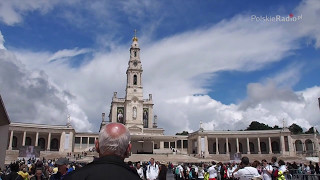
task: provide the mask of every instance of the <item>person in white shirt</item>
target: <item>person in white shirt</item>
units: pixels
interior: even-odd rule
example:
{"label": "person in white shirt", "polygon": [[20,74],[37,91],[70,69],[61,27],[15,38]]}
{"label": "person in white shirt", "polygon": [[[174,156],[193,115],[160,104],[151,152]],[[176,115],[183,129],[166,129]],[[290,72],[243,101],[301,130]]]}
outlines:
{"label": "person in white shirt", "polygon": [[232,178],[232,174],[235,169],[233,165],[229,164],[229,166],[227,170],[227,177],[231,179]]}
{"label": "person in white shirt", "polygon": [[209,174],[209,180],[216,180],[217,176],[217,173],[216,164],[213,160],[212,165],[208,170],[207,170]]}
{"label": "person in white shirt", "polygon": [[176,168],[176,170],[174,170],[178,173],[175,173],[177,177],[177,180],[183,180],[184,179],[184,175],[183,170],[184,170],[181,164],[179,164]]}
{"label": "person in white shirt", "polygon": [[205,171],[204,170],[204,164],[202,164],[202,168],[201,166],[198,170],[198,180],[203,180],[204,178]]}
{"label": "person in white shirt", "polygon": [[249,158],[245,156],[241,158],[241,163],[238,167],[233,173],[233,175],[235,178],[239,178],[239,180],[250,180],[255,177],[259,177],[260,176],[257,169],[249,166]]}
{"label": "person in white shirt", "polygon": [[148,180],[156,180],[158,177],[159,171],[159,167],[156,163],[155,165],[154,158],[152,158],[150,159],[150,163],[147,167],[146,175],[147,179]]}
{"label": "person in white shirt", "polygon": [[279,174],[281,172],[285,178],[286,180],[287,178],[287,173],[288,171],[284,161],[283,160],[279,160],[278,162],[279,166],[279,170],[278,168]]}
{"label": "person in white shirt", "polygon": [[263,180],[272,180],[272,177],[271,176],[273,171],[273,167],[270,165],[268,163],[264,158],[262,161],[263,166],[262,167],[262,172]]}
{"label": "person in white shirt", "polygon": [[136,169],[138,174],[141,179],[144,179],[144,174],[143,169],[140,164],[139,161],[136,165]]}

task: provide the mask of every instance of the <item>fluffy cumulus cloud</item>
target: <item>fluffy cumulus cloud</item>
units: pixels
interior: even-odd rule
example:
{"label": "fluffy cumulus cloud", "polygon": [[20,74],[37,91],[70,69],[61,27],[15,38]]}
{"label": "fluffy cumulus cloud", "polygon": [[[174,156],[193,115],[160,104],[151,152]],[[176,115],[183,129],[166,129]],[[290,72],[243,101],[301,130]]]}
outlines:
{"label": "fluffy cumulus cloud", "polygon": [[[274,125],[282,125],[282,119],[286,120],[288,125],[294,122],[307,128],[316,124],[317,108],[316,100],[320,95],[320,87],[315,86],[295,93],[291,88],[299,79],[300,65],[285,69],[280,73],[259,82],[253,82],[247,85],[248,97],[240,103],[227,105],[213,99],[207,95],[197,96],[193,94],[204,94],[208,92],[207,85],[213,78],[217,72],[226,71],[253,71],[263,68],[267,65],[281,60],[290,55],[299,47],[298,40],[307,37],[316,41],[315,47],[318,47],[318,22],[315,17],[320,11],[317,1],[311,0],[302,2],[296,9],[298,13],[303,12],[303,18],[307,19],[307,24],[299,23],[270,23],[252,22],[249,15],[239,15],[206,28],[202,28],[165,38],[156,42],[151,42],[148,35],[140,37],[141,57],[144,71],[143,75],[144,95],[153,94],[155,112],[158,116],[159,127],[166,129],[166,133],[170,134],[184,130],[193,131],[199,129],[199,122],[203,121],[205,129],[233,130],[246,128],[252,120]],[[45,71],[37,75],[46,83],[46,87],[53,90],[47,92],[57,99],[50,106],[60,104],[60,118],[64,120],[63,111],[67,105],[75,127],[79,130],[88,130],[97,131],[100,121],[100,112],[109,113],[110,103],[114,91],[118,92],[119,97],[124,96],[125,90],[127,63],[129,59],[128,51],[130,43],[126,45],[120,45],[108,52],[83,49],[67,49],[56,52],[34,52],[16,49],[15,54],[29,70]],[[66,62],[75,56],[92,52],[92,58],[86,63],[77,68],[72,67]],[[25,88],[20,91],[13,90],[6,95],[14,98],[13,92],[28,94],[29,89]],[[7,62],[15,58],[5,57],[0,61]],[[51,99],[44,96],[50,96],[45,94],[38,99]],[[17,68],[15,70],[18,75],[21,70]],[[39,105],[37,110],[48,106],[43,107]],[[25,81],[18,80],[17,82],[25,83]],[[50,78],[44,78],[46,73]],[[57,114],[52,111],[52,117]],[[26,107],[21,103],[19,107]],[[293,80],[288,84],[288,79]],[[301,31],[298,27],[304,27]],[[48,122],[46,119],[41,122]],[[287,33],[291,30],[295,32]],[[25,77],[33,77],[29,75]],[[34,82],[30,84],[38,84]]]}
{"label": "fluffy cumulus cloud", "polygon": [[66,90],[63,90],[51,83],[47,74],[43,71],[29,71],[13,53],[1,47],[0,52],[0,85],[1,83],[0,91],[6,105],[10,118],[15,122],[24,122],[46,124],[53,124],[64,125],[67,121],[67,114],[72,112],[73,116],[72,122],[79,131],[86,131],[90,130],[91,124],[88,122],[85,114],[78,105],[72,103],[72,99],[77,98]]}

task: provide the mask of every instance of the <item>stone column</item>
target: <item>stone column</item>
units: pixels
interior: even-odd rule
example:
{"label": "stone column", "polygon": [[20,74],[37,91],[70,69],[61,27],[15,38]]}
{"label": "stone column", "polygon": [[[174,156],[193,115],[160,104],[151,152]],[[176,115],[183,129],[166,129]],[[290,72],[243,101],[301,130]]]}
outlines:
{"label": "stone column", "polygon": [[197,141],[198,148],[197,146],[198,151],[199,152],[197,152],[200,157],[201,155],[201,136],[198,136]]}
{"label": "stone column", "polygon": [[269,149],[269,154],[272,154],[272,150],[271,139],[272,138],[268,137]]}
{"label": "stone column", "polygon": [[64,152],[65,137],[65,131],[63,131],[60,136],[60,147],[59,145],[60,149],[59,147],[59,152]]}
{"label": "stone column", "polygon": [[48,136],[47,147],[47,151],[50,151],[51,137],[51,132],[49,132]]}
{"label": "stone column", "polygon": [[193,152],[193,141],[188,139],[188,154],[192,154]]}
{"label": "stone column", "polygon": [[178,149],[177,146],[177,141],[174,141],[174,146],[175,144],[174,149],[178,150],[176,149]]}
{"label": "stone column", "polygon": [[87,147],[88,149],[90,145],[89,144],[89,136],[87,139]]}
{"label": "stone column", "polygon": [[259,137],[257,138],[258,144],[258,154],[261,154],[261,149],[260,142],[260,138]]}
{"label": "stone column", "polygon": [[206,135],[204,138],[204,149],[205,147],[204,151],[204,155],[207,156],[209,155],[208,144],[208,138]]}
{"label": "stone column", "polygon": [[38,144],[39,132],[36,132],[35,145],[36,146],[38,146]]}
{"label": "stone column", "polygon": [[247,154],[251,154],[250,150],[249,139],[247,136]]}
{"label": "stone column", "polygon": [[291,135],[290,134],[288,137],[288,145],[289,155],[291,155],[295,152],[294,151]]}
{"label": "stone column", "polygon": [[82,137],[80,137],[80,151],[82,148]]}
{"label": "stone column", "polygon": [[26,131],[23,132],[22,146],[25,146],[26,135]]}
{"label": "stone column", "polygon": [[69,152],[73,152],[73,148],[74,150],[73,146],[74,147],[73,141],[74,143],[73,139],[74,140],[73,132],[71,131],[69,134],[69,146],[68,150]]}
{"label": "stone column", "polygon": [[12,150],[12,146],[13,136],[13,130],[11,130],[10,135],[9,143],[9,147],[8,150]]}
{"label": "stone column", "polygon": [[304,142],[302,142],[302,148],[303,152],[306,152],[306,147]]}
{"label": "stone column", "polygon": [[216,139],[216,154],[219,154],[219,144],[217,136]]}
{"label": "stone column", "polygon": [[228,138],[226,138],[226,154],[229,154],[229,147]]}
{"label": "stone column", "polygon": [[160,149],[164,149],[164,141],[160,141]]}
{"label": "stone column", "polygon": [[282,156],[285,152],[285,145],[284,136],[280,136],[281,152]]}
{"label": "stone column", "polygon": [[319,158],[319,141],[317,137],[317,134],[314,134],[314,143],[315,147],[314,150],[316,156],[317,154]]}
{"label": "stone column", "polygon": [[236,149],[237,153],[240,153],[239,148],[239,140],[240,139],[236,138],[236,147],[237,151]]}
{"label": "stone column", "polygon": [[182,151],[184,147],[183,146],[183,140],[181,140],[181,151]]}

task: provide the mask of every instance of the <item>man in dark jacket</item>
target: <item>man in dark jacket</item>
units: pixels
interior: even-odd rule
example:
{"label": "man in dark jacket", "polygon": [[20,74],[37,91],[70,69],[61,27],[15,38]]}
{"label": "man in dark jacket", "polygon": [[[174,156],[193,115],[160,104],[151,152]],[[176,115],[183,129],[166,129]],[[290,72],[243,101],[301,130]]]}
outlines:
{"label": "man in dark jacket", "polygon": [[10,164],[10,166],[9,166],[11,171],[8,175],[4,175],[4,174],[0,177],[4,180],[23,180],[22,176],[21,176],[17,173],[19,170],[19,165],[16,161],[15,163]]}
{"label": "man in dark jacket", "polygon": [[56,162],[57,167],[58,165],[58,171],[57,173],[52,175],[49,180],[60,180],[64,179],[64,178],[67,174],[68,170],[67,166],[69,163],[68,159],[66,158],[59,158]]}
{"label": "man in dark jacket", "polygon": [[101,180],[105,179],[128,180],[141,180],[136,170],[131,169],[125,162],[124,164],[124,159],[128,156],[131,150],[130,138],[130,134],[127,128],[123,124],[117,123],[110,123],[102,128],[99,135],[99,139],[95,142],[95,146],[96,150],[99,154],[99,158],[96,159],[91,163],[65,176],[64,180]]}

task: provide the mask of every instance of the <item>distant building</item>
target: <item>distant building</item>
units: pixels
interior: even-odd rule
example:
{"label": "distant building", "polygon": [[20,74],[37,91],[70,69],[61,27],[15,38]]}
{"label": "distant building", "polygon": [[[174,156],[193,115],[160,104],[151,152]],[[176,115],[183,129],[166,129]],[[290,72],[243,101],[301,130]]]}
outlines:
{"label": "distant building", "polygon": [[0,167],[3,168],[4,168],[5,159],[7,146],[8,146],[8,136],[10,120],[8,114],[7,114],[5,106],[2,99],[1,94],[0,97],[0,138]]}

